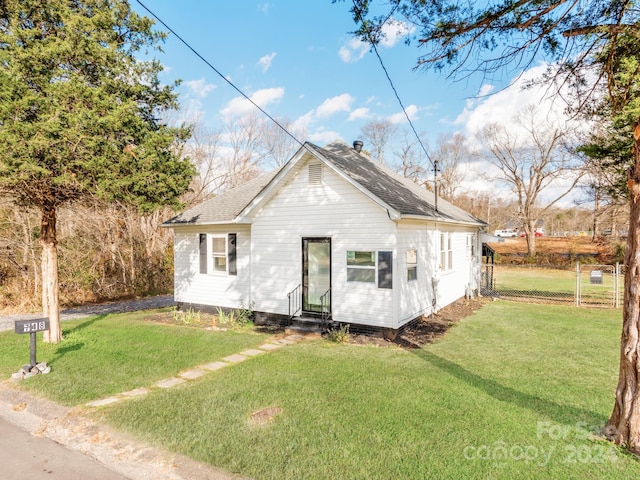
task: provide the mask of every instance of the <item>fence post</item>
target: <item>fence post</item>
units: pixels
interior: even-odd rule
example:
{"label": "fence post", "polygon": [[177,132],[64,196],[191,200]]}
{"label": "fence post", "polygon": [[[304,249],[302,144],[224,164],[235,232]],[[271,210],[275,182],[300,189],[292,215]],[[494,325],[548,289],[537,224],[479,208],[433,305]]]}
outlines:
{"label": "fence post", "polygon": [[620,296],[619,292],[620,280],[619,278],[620,274],[620,267],[619,262],[616,262],[615,269],[615,308],[619,308],[620,306]]}
{"label": "fence post", "polygon": [[576,289],[575,304],[577,307],[580,306],[581,301],[580,298],[581,293],[580,292],[580,286],[581,288],[580,279],[580,266],[579,262],[576,262]]}

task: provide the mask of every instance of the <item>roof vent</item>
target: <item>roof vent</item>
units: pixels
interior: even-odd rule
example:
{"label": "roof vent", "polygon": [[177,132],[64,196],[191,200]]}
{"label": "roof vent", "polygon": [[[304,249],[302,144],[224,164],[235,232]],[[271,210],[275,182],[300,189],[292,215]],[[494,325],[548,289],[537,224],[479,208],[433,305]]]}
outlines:
{"label": "roof vent", "polygon": [[363,142],[359,140],[357,140],[353,142],[353,147],[356,152],[359,153],[362,151],[363,146]]}

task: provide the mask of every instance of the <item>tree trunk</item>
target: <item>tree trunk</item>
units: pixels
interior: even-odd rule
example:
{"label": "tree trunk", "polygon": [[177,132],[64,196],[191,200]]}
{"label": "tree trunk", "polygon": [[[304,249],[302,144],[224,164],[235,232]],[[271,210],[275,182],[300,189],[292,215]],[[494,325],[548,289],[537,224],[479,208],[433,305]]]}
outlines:
{"label": "tree trunk", "polygon": [[597,187],[594,196],[594,200],[593,223],[592,242],[596,242],[598,234],[598,219],[600,204],[599,206],[600,196],[600,189]]}
{"label": "tree trunk", "polygon": [[524,230],[527,247],[527,256],[530,258],[535,258],[536,254],[535,222],[526,222],[524,226]]}
{"label": "tree trunk", "polygon": [[619,377],[613,411],[605,428],[605,435],[617,444],[625,446],[634,453],[640,454],[640,332],[640,170],[640,125],[636,125],[634,136],[633,158],[634,164],[629,174],[630,219],[625,260],[626,269],[625,274],[623,314],[623,322],[621,339]]}
{"label": "tree trunk", "polygon": [[56,210],[54,206],[46,205],[42,207],[41,236],[42,258],[41,262],[42,280],[42,297],[43,315],[49,318],[50,328],[44,334],[44,341],[50,343],[58,343],[62,338],[62,334],[60,325],[59,304],[58,266],[56,228]]}

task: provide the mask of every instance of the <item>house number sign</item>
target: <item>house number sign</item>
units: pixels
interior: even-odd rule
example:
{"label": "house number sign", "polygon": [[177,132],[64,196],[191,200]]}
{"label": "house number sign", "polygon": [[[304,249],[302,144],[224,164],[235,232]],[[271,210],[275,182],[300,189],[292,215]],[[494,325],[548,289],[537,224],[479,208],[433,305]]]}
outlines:
{"label": "house number sign", "polygon": [[23,320],[15,321],[15,333],[20,334],[32,333],[49,330],[49,318],[40,318],[42,319],[27,320]]}
{"label": "house number sign", "polygon": [[20,334],[30,333],[30,367],[32,368],[36,366],[36,332],[48,330],[50,323],[48,318],[39,318],[41,319],[25,320],[19,320],[15,321],[15,333]]}

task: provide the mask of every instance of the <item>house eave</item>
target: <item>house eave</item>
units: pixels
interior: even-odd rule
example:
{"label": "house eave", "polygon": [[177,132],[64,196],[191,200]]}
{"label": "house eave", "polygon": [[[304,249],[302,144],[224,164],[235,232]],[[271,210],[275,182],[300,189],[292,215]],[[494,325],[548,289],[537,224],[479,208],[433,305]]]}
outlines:
{"label": "house eave", "polygon": [[400,216],[402,220],[412,220],[432,222],[440,223],[444,223],[454,225],[472,226],[475,227],[480,228],[486,225],[486,223],[479,221],[466,221],[453,219],[449,219],[441,217],[421,215],[409,214],[404,214]]}
{"label": "house eave", "polygon": [[252,222],[238,220],[237,217],[235,219],[219,221],[209,222],[196,222],[172,223],[168,224],[164,223],[160,226],[164,228],[189,227],[212,226],[228,225],[237,224],[249,224]]}

